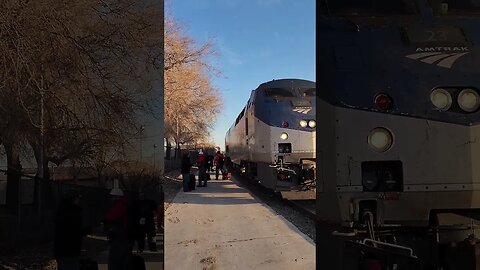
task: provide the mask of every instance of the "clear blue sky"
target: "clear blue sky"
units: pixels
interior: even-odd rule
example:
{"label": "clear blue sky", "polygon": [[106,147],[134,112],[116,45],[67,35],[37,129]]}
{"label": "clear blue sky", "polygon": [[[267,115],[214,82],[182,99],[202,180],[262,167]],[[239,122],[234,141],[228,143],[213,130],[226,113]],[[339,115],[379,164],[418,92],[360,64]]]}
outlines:
{"label": "clear blue sky", "polygon": [[186,26],[186,33],[198,43],[204,43],[209,37],[215,40],[215,49],[220,52],[220,56],[216,59],[216,67],[222,71],[222,77],[213,77],[213,84],[221,91],[223,98],[223,110],[216,121],[212,136],[215,143],[223,148],[225,133],[234,121],[241,110],[245,105],[251,93],[259,84],[273,79],[290,78],[299,78],[315,81],[315,0],[172,0],[166,2],[166,12]]}

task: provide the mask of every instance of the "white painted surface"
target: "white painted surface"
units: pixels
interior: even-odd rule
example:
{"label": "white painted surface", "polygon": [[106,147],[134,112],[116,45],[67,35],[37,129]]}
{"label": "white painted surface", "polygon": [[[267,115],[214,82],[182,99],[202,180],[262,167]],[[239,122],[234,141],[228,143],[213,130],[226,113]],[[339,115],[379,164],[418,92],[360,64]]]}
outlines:
{"label": "white painted surface", "polygon": [[180,191],[171,206],[167,209],[165,219],[165,261],[165,269],[273,269],[315,269],[315,246],[312,240],[299,231],[296,227],[255,198],[246,190],[237,186],[229,180],[211,180],[206,188],[198,188],[194,191],[186,193]]}

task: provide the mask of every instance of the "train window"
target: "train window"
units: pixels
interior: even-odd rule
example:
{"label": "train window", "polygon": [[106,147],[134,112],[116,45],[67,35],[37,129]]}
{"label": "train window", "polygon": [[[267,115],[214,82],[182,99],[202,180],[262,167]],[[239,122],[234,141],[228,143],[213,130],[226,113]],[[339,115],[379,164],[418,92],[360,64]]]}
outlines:
{"label": "train window", "polygon": [[295,95],[293,92],[287,89],[281,88],[270,88],[265,90],[265,93],[267,97],[277,98],[286,97],[294,97]]}
{"label": "train window", "polygon": [[316,88],[311,88],[307,89],[304,89],[300,90],[302,96],[305,97],[315,97],[316,95]]}
{"label": "train window", "polygon": [[235,122],[235,126],[239,123],[240,119],[244,116],[244,113],[246,108],[244,107],[238,116]]}
{"label": "train window", "polygon": [[480,12],[480,0],[429,0],[430,5],[436,14],[460,13],[467,12],[469,13],[474,12]]}
{"label": "train window", "polygon": [[411,5],[406,3],[406,0],[388,0],[390,1],[382,0],[338,0],[334,1],[330,1],[326,2],[327,10],[328,8],[329,13],[336,15],[355,16],[389,15],[399,15],[412,14],[413,12]]}

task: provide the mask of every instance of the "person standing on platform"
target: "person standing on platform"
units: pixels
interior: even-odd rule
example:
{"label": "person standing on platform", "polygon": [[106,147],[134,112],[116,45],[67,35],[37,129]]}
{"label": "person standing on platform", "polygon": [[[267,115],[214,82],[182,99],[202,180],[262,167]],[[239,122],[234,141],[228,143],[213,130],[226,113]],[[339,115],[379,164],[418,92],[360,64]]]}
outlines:
{"label": "person standing on platform", "polygon": [[113,199],[113,205],[105,215],[104,218],[104,223],[106,227],[107,238],[109,239],[109,247],[108,270],[128,270],[132,269],[132,259],[133,233],[129,224],[128,203],[123,191],[118,187],[118,180],[115,180],[113,188],[110,193]]}
{"label": "person standing on platform", "polygon": [[223,154],[219,151],[217,151],[217,153],[214,159],[214,161],[216,169],[216,180],[218,180],[219,172],[220,171],[222,175],[222,180],[226,179],[225,178],[224,166],[225,158]]}
{"label": "person standing on platform", "polygon": [[199,173],[199,183],[198,187],[205,187],[207,186],[206,179],[206,174],[207,158],[205,154],[204,154],[202,150],[200,150],[199,153],[199,155],[197,159],[197,163],[199,170],[198,175]]}
{"label": "person standing on platform", "polygon": [[187,152],[182,156],[181,167],[181,171],[183,182],[183,191],[186,192],[190,191],[189,186],[189,181],[191,181],[190,176],[191,166],[189,153]]}
{"label": "person standing on platform", "polygon": [[150,251],[156,251],[156,244],[155,240],[156,230],[155,221],[154,217],[158,206],[155,201],[150,199],[146,198],[144,193],[140,191],[139,198],[132,205],[131,212],[130,214],[132,218],[130,222],[132,223],[131,226],[135,234],[135,239],[137,243],[138,252],[143,252],[145,248],[145,236],[147,236],[148,242],[148,247]]}
{"label": "person standing on platform", "polygon": [[213,155],[209,154],[208,153],[207,160],[207,172],[213,172],[213,165],[214,161],[213,163],[214,158]]}
{"label": "person standing on platform", "polygon": [[82,238],[86,235],[91,232],[91,228],[84,228],[83,225],[82,209],[79,205],[81,196],[76,190],[69,190],[64,196],[59,205],[55,221],[54,246],[54,255],[57,262],[57,270],[79,270],[79,259],[82,247]]}

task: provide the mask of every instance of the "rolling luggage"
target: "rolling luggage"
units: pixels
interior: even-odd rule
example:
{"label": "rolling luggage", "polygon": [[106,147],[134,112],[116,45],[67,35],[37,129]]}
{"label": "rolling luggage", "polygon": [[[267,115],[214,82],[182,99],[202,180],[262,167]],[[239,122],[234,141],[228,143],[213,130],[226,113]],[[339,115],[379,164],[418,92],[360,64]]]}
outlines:
{"label": "rolling luggage", "polygon": [[189,180],[189,189],[191,190],[195,190],[195,183],[196,185],[195,181],[196,183],[195,179],[195,175],[193,174],[191,174]]}
{"label": "rolling luggage", "polygon": [[132,255],[132,258],[133,270],[146,270],[145,261],[143,257],[136,255]]}
{"label": "rolling luggage", "polygon": [[187,186],[183,186],[183,192],[189,192],[190,191],[189,182],[187,182]]}

